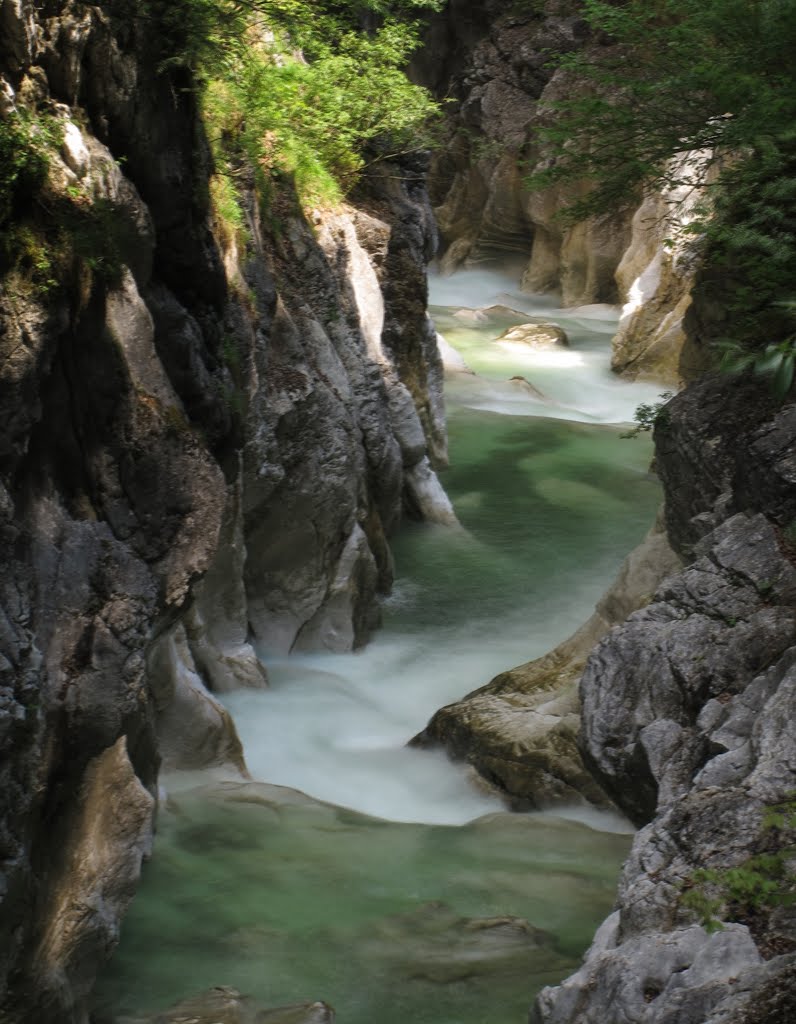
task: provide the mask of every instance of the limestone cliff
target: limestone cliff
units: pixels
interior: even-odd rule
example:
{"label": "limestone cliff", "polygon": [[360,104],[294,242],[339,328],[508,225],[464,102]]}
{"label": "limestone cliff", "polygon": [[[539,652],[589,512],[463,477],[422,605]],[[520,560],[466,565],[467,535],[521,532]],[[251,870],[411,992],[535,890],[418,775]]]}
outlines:
{"label": "limestone cliff", "polygon": [[522,182],[529,172],[548,157],[537,131],[549,116],[549,105],[573,87],[566,74],[549,67],[551,53],[566,52],[592,43],[576,2],[549,0],[543,5],[505,5],[486,0],[470,5],[454,1],[432,23],[427,46],[416,63],[416,75],[450,101],[446,108],[448,139],[433,160],[430,187],[443,243],[442,269],[512,258],[524,267],[523,287],[532,292],[560,291],[564,305],[618,301],[614,272],[630,239],[632,208],[566,228],[555,218],[566,197],[554,190],[532,194]]}
{"label": "limestone cliff", "polygon": [[697,263],[690,237],[683,232],[700,197],[691,189],[674,185],[664,195],[628,196],[626,206],[576,224],[563,223],[559,215],[565,207],[586,194],[587,184],[530,191],[524,181],[532,171],[546,169],[554,158],[539,132],[554,119],[554,106],[583,87],[567,70],[553,67],[552,56],[586,48],[597,54],[608,42],[594,37],[582,16],[581,6],[568,0],[548,0],[541,4],[500,4],[487,0],[466,4],[452,0],[431,23],[425,48],[415,63],[415,75],[445,99],[445,139],[431,162],[430,189],[441,234],[441,269],[445,271],[497,261],[514,263],[522,273],[522,289],[532,293],[559,293],[564,307],[600,302],[623,304],[623,314],[615,344],[613,370],[631,378],[646,378],[677,386],[704,368],[704,361],[693,347],[687,317]]}
{"label": "limestone cliff", "polygon": [[[687,565],[658,588],[651,603],[606,636],[589,657],[580,684],[583,713],[582,750],[597,779],[640,828],[620,882],[616,912],[602,927],[580,971],[558,988],[543,991],[531,1019],[548,1024],[586,1024],[620,1019],[645,1024],[679,1021],[697,1024],[779,1024],[793,1016],[796,923],[786,898],[793,885],[792,862],[782,878],[776,865],[793,845],[792,810],[772,825],[767,813],[779,803],[791,807],[796,784],[796,748],[791,721],[796,681],[796,564],[792,534],[796,496],[796,405],[777,408],[761,384],[707,377],[671,402],[656,431],[657,462],[665,487],[668,537]],[[774,887],[774,898],[733,891],[730,871],[741,868]],[[707,930],[694,910],[709,900],[720,930]]]}
{"label": "limestone cliff", "polygon": [[239,742],[226,712],[210,691],[267,682],[252,643],[277,651],[316,647],[346,649],[363,642],[378,619],[377,597],[390,587],[392,568],[387,538],[404,512],[450,522],[453,515],[434,473],[446,458],[440,364],[426,306],[424,269],[436,237],[418,160],[382,166],[347,211],[305,218],[286,179],[277,182],[268,208],[245,188],[244,231],[232,231],[212,202],[212,163],[188,70],[158,67],[152,33],[125,5],[5,0],[0,5],[0,133],[24,171],[0,215],[0,728],[4,753],[0,773],[0,981],[3,1021],[82,1022],[96,969],[111,951],[150,842],[159,764],[189,767],[221,762],[245,772]]}

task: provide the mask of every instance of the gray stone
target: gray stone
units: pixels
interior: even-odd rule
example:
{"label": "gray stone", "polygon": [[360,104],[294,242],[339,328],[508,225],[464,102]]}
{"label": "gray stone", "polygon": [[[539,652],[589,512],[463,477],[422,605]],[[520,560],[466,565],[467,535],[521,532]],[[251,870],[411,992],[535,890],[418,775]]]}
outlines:
{"label": "gray stone", "polygon": [[527,346],[534,349],[544,349],[562,346],[568,346],[569,342],[566,332],[556,324],[546,323],[526,323],[506,329],[496,341]]}
{"label": "gray stone", "polygon": [[[790,1018],[796,927],[781,900],[730,900],[720,881],[728,870],[745,865],[754,855],[789,847],[791,837],[765,827],[765,808],[792,799],[796,777],[796,741],[791,720],[796,688],[796,630],[793,553],[777,526],[790,515],[791,493],[784,484],[788,471],[784,430],[796,420],[771,406],[753,382],[740,383],[720,399],[719,381],[708,377],[674,400],[666,420],[657,427],[657,463],[666,488],[666,522],[675,547],[691,556],[686,568],[662,582],[650,603],[608,634],[588,659],[581,681],[584,757],[611,796],[641,827],[621,876],[615,912],[577,974],[539,997],[531,1018],[539,1024],[587,1024],[620,1019],[631,1024],[777,1024]],[[694,886],[716,901],[720,929],[709,937],[696,926],[683,894]],[[698,869],[709,869],[715,882],[699,882]],[[668,957],[678,949],[679,964]]]}

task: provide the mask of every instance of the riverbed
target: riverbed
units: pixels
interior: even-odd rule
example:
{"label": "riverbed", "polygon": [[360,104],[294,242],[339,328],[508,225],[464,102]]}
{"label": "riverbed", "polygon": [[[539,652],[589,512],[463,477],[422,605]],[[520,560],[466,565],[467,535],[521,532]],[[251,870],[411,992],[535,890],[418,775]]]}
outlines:
{"label": "riverbed", "polygon": [[[193,792],[165,779],[172,793],[161,814],[157,850],[125,925],[119,949],[100,987],[100,1002],[122,1014],[152,1011],[213,985],[232,985],[268,1006],[320,998],[335,1006],[340,1024],[522,1024],[536,991],[571,972],[612,902],[619,866],[630,844],[627,826],[619,818],[573,807],[556,814],[507,814],[496,795],[479,790],[464,768],[435,753],[405,747],[437,708],[484,684],[497,673],[546,652],[585,621],[626,554],[645,535],[661,496],[650,470],[650,440],[621,438],[638,403],[654,401],[660,388],[618,381],[608,369],[616,312],[601,306],[562,312],[552,299],[522,296],[510,276],[474,271],[432,281],[432,309],[438,328],[469,368],[450,372],[445,385],[452,466],[441,475],[461,528],[408,524],[393,542],[398,580],[384,606],[384,627],[364,651],[276,659],[261,651],[272,685],[268,692],[239,692],[224,699],[235,717],[253,778],[310,794],[312,801],[260,787],[206,785]],[[533,318],[551,319],[568,330],[570,347],[538,351],[496,339],[507,326]],[[498,305],[504,312],[470,313]]]}

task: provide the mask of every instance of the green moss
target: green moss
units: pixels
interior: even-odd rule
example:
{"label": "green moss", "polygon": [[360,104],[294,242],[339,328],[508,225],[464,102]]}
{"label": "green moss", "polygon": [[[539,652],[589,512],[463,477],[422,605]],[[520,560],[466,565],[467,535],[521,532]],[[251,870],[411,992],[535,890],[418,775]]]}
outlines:
{"label": "green moss", "polygon": [[[405,17],[408,8],[438,6],[437,0],[403,0],[392,3],[363,3],[362,7],[378,8],[379,26],[367,32],[360,30],[357,11],[322,0],[256,0],[249,4],[200,0],[182,0],[177,4],[149,3],[147,15],[162,27],[162,46],[168,40],[169,55],[162,54],[161,67],[190,66],[201,88],[202,110],[219,177],[230,184],[216,184],[221,219],[234,226],[235,178],[241,168],[253,168],[261,196],[267,198],[272,179],[292,178],[304,205],[333,205],[351,190],[372,160],[379,160],[427,145],[426,126],[439,110],[427,91],[411,83],[403,72],[419,39],[417,26]],[[377,139],[379,154],[367,151]]]}
{"label": "green moss", "polygon": [[240,246],[245,245],[248,236],[239,193],[229,172],[223,173],[216,172],[210,179],[209,187],[212,210],[218,230],[228,244],[234,243]]}

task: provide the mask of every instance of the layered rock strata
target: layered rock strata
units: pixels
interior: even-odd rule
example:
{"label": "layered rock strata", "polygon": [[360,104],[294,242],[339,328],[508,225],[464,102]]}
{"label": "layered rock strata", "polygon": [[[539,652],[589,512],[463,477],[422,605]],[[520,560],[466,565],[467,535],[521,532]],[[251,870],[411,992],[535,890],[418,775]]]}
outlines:
{"label": "layered rock strata", "polygon": [[377,620],[377,595],[389,588],[392,570],[387,537],[405,511],[451,522],[452,512],[434,471],[446,459],[439,356],[426,308],[424,268],[436,238],[419,162],[386,165],[345,216],[304,218],[288,181],[277,181],[267,211],[243,181],[245,231],[233,230],[211,201],[213,168],[191,77],[184,67],[158,68],[151,30],[110,5],[8,0],[0,5],[0,131],[28,133],[44,158],[42,179],[13,191],[4,219],[0,293],[0,833],[0,980],[3,1021],[82,1024],[95,971],[115,945],[121,918],[150,845],[158,768],[221,763],[246,770],[230,718],[210,691],[267,682],[252,642],[277,651],[314,647],[346,649],[363,642]]}
{"label": "layered rock strata", "polygon": [[614,273],[629,242],[632,208],[574,226],[564,226],[556,215],[573,196],[552,188],[543,193],[529,191],[523,182],[533,168],[549,159],[537,131],[549,118],[550,105],[572,93],[573,83],[565,72],[550,67],[550,55],[594,45],[578,5],[563,0],[548,0],[541,9],[511,9],[490,0],[468,5],[454,0],[431,24],[426,47],[416,62],[415,74],[447,100],[448,140],[433,160],[430,187],[442,238],[442,266],[444,270],[512,259],[523,269],[523,288],[530,292],[560,292],[564,306],[617,301],[618,293]]}

